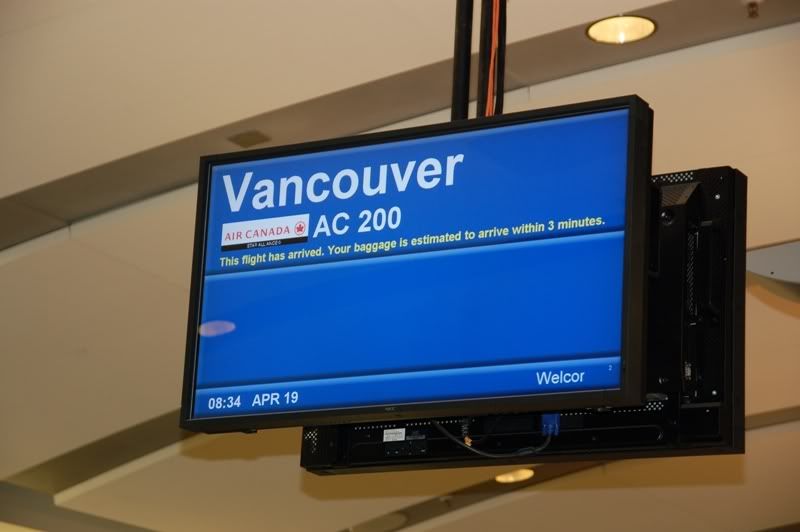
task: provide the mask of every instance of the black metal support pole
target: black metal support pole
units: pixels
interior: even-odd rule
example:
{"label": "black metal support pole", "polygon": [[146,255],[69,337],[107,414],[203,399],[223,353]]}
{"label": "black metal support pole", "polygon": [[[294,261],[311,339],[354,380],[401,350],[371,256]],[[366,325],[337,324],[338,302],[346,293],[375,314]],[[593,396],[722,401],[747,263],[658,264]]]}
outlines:
{"label": "black metal support pole", "polygon": [[488,83],[491,41],[492,4],[492,0],[481,0],[481,7],[480,33],[479,50],[478,72],[477,103],[477,117],[485,116],[488,94]]}
{"label": "black metal support pole", "polygon": [[[457,0],[456,16],[451,116],[452,120],[464,119],[468,116],[471,45],[471,36],[473,0]],[[481,0],[480,41],[479,46],[477,96],[477,117],[485,116],[488,102],[489,76],[492,48],[493,0]],[[507,0],[499,0],[499,10],[497,22],[498,35],[494,71],[494,114],[502,114],[504,99],[504,73],[505,69]]]}
{"label": "black metal support pole", "polygon": [[457,0],[454,49],[451,120],[468,119],[470,69],[473,10],[473,0]]}
{"label": "black metal support pole", "polygon": [[507,0],[500,0],[499,9],[498,34],[498,43],[496,65],[496,91],[495,110],[494,114],[502,114],[503,110],[504,96],[504,80],[506,49],[506,22]]}

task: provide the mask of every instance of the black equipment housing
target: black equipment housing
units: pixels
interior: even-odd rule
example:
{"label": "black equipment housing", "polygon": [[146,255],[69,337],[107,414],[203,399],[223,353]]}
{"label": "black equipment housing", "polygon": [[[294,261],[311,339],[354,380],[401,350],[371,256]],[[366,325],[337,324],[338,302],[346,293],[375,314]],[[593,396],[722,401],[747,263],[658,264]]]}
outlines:
{"label": "black equipment housing", "polygon": [[[645,402],[633,407],[588,408],[543,412],[519,412],[451,418],[435,418],[453,434],[468,433],[475,448],[499,454],[541,444],[544,439],[541,430],[542,414],[560,413],[560,432],[545,449],[534,455],[492,459],[478,456],[448,440],[426,419],[307,427],[303,428],[301,466],[316,474],[328,474],[491,465],[737,453],[744,453],[744,301],[745,273],[746,175],[727,166],[653,176],[651,186],[647,320]],[[384,442],[384,430],[405,429],[403,440]]]}

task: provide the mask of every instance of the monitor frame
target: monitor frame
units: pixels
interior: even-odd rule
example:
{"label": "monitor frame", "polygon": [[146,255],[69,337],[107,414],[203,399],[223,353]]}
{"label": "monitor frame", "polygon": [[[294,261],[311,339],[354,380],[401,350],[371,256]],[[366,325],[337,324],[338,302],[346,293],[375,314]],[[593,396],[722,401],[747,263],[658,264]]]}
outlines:
{"label": "monitor frame", "polygon": [[[649,206],[652,146],[652,110],[638,95],[615,98],[412,128],[200,157],[194,246],[180,421],[180,427],[191,431],[211,433],[226,432],[252,432],[260,429],[308,425],[323,425],[442,416],[473,415],[506,412],[556,410],[570,408],[635,405],[642,403],[645,377],[646,309],[649,223],[647,213]],[[199,330],[205,271],[206,240],[212,170],[214,166],[372,145],[418,138],[445,135],[617,110],[628,109],[628,138],[625,231],[623,269],[623,295],[620,387],[612,390],[575,391],[507,397],[449,400],[390,405],[378,405],[289,412],[213,417],[193,417],[195,396]]]}

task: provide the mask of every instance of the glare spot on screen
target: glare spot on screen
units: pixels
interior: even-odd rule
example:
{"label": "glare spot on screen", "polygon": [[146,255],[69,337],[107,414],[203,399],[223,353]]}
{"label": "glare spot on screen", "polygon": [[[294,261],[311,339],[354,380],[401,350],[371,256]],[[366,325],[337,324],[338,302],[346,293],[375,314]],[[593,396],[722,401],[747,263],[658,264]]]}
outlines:
{"label": "glare spot on screen", "polygon": [[221,320],[207,321],[199,326],[199,335],[205,337],[214,337],[229,333],[234,331],[236,327],[233,322]]}

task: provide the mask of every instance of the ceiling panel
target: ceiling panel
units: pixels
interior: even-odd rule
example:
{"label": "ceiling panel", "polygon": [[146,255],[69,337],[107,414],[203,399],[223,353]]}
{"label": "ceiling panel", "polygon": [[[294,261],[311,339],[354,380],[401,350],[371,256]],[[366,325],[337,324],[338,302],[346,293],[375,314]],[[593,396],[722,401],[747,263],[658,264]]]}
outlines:
{"label": "ceiling panel", "polygon": [[508,468],[481,468],[320,477],[308,474],[299,468],[299,429],[277,429],[250,435],[227,435],[210,439],[205,443],[148,466],[113,476],[107,483],[92,486],[91,491],[71,490],[75,495],[57,498],[66,507],[158,530],[189,530],[196,531],[265,529],[272,530],[339,530],[410,504],[482,481]]}
{"label": "ceiling panel", "polygon": [[171,410],[178,404],[185,335],[188,292],[134,266],[123,263],[105,254],[67,240],[32,253],[0,266],[0,333],[5,371],[0,371],[0,418],[6,428],[0,442],[0,478],[121,429]]}
{"label": "ceiling panel", "polygon": [[[307,474],[298,468],[298,457],[293,454],[300,433],[293,429],[280,429],[253,436],[235,435],[214,438],[204,445],[109,480],[60,501],[64,507],[159,530],[198,530],[267,528],[277,530],[339,530],[491,477],[505,468],[485,468],[319,477]],[[514,530],[638,530],[752,530],[800,520],[800,508],[794,504],[794,487],[800,475],[800,463],[793,452],[800,444],[800,422],[747,432],[747,455],[715,456],[621,461],[535,486],[529,489],[485,501],[411,528],[415,531]]]}
{"label": "ceiling panel", "polygon": [[[451,57],[455,1],[356,0],[271,2],[247,0],[178,0],[172,1],[144,0],[136,2],[98,2],[65,7],[63,2],[18,2],[1,6],[6,27],[19,29],[0,36],[0,92],[0,157],[5,163],[0,185],[0,197],[172,141],[295,103]],[[524,39],[639,6],[659,3],[651,0],[540,0],[511,3],[510,40]]]}
{"label": "ceiling panel", "polygon": [[797,391],[800,372],[800,300],[800,288],[786,285],[748,273],[746,305],[745,338],[745,383],[746,387],[745,400],[747,414],[751,414],[793,406],[800,404],[800,396]]}
{"label": "ceiling panel", "polygon": [[800,462],[795,451],[800,445],[800,422],[747,432],[747,455],[635,460],[621,461],[559,479],[492,500],[411,528],[412,532],[459,532],[475,530],[537,531],[580,530],[590,529],[598,532],[624,530],[673,531],[751,531],[800,521],[800,507],[796,503],[797,480],[800,476]]}
{"label": "ceiling panel", "polygon": [[627,94],[638,94],[654,108],[653,171],[662,173],[721,165],[736,166],[749,176],[748,231],[748,247],[755,247],[800,237],[800,209],[793,208],[792,200],[800,196],[800,183],[796,169],[800,167],[800,151],[795,148],[800,135],[800,100],[795,95],[800,89],[800,69],[794,67],[800,54],[800,22],[565,78],[530,87],[530,107],[535,108]]}
{"label": "ceiling panel", "polygon": [[[13,373],[35,381],[41,368],[54,366],[48,358],[64,351],[83,353],[86,390],[108,390],[104,376],[88,370],[112,364],[116,375],[129,371],[143,379],[150,375],[160,379],[142,405],[146,407],[125,420],[138,421],[172,410],[178,405],[178,375],[182,361],[196,188],[188,187],[78,223],[69,230],[72,242],[38,250],[8,263],[0,271],[0,286],[8,289],[2,324],[13,341],[7,359],[21,369]],[[775,73],[793,50],[800,53],[800,43],[793,25],[655,58],[632,66],[623,65],[531,88],[532,101],[528,101],[528,88],[512,92],[508,102],[513,109],[631,91],[638,86],[657,110],[657,170],[674,170],[703,162],[687,149],[694,144],[704,144],[713,155],[705,164],[720,164],[729,159],[750,174],[750,242],[760,243],[790,235],[797,238],[800,211],[791,207],[799,181],[793,178],[793,168],[799,166],[798,152],[790,146],[797,126],[786,118],[800,109],[787,93],[773,103],[762,85],[734,87],[734,75],[718,69],[735,68],[733,57],[740,50],[758,49],[777,62],[763,70],[759,58],[751,58],[740,67],[766,79],[776,75],[781,82],[800,86],[800,79],[782,71]],[[797,405],[792,375],[800,374],[798,352],[800,329],[794,326],[800,316],[797,297],[752,276],[748,282],[747,311],[747,412],[754,413]],[[73,411],[72,389],[44,379],[55,393],[69,393],[61,411],[44,399],[2,411],[5,418],[20,424],[20,435],[4,442],[5,471],[18,470],[127,425],[113,411],[95,403],[91,422]],[[669,76],[692,72],[699,84],[717,78],[732,85],[722,98],[728,108],[707,107],[719,104],[689,98],[693,90],[669,82]],[[65,433],[61,446],[52,437],[33,446],[27,443],[31,437],[39,441],[46,429],[31,421],[56,412],[61,424],[86,428]],[[775,124],[771,133],[752,136],[748,150],[740,135],[726,134],[740,120],[752,120],[764,126]],[[758,114],[736,104],[747,92],[765,100]],[[712,119],[686,129],[691,113],[700,116],[707,111]],[[120,392],[119,401],[139,396],[134,383]],[[120,334],[134,332],[134,341],[118,342],[108,331]],[[442,111],[400,125],[443,119]],[[124,296],[130,303],[111,314],[106,310]],[[7,374],[14,390],[21,390],[20,379]]]}
{"label": "ceiling panel", "polygon": [[80,16],[81,12],[101,0],[72,0],[68,1],[60,0],[4,0],[0,5],[0,35],[16,31],[23,31],[34,26],[56,22],[63,17]]}
{"label": "ceiling panel", "polygon": [[[198,2],[190,13],[184,4],[152,4],[140,13],[128,4],[103,3],[84,15],[40,24],[37,13],[0,43],[0,67],[23,74],[11,93],[7,75],[0,79],[3,94],[25,94],[44,103],[36,110],[24,99],[0,101],[0,117],[21,125],[14,132],[0,125],[0,158],[8,150],[0,192],[52,177],[239,117],[262,112],[277,102],[306,97],[389,70],[430,62],[429,53],[450,54],[451,38],[427,9],[449,23],[453,4],[396,1],[389,29],[374,24],[385,12],[352,1],[339,11],[317,2],[308,17],[282,11],[261,12],[278,4],[237,2],[228,12],[212,2]],[[0,262],[0,333],[5,371],[0,372],[0,418],[8,429],[0,440],[0,478],[178,406],[185,333],[187,293],[196,188],[189,187],[76,224],[65,237]],[[800,136],[799,71],[791,68],[800,52],[798,24],[540,85],[514,92],[508,103],[514,110],[638,91],[656,110],[656,171],[720,164],[734,164],[750,175],[750,246],[799,237],[800,220],[797,140]],[[219,529],[227,527],[320,530],[341,528],[490,477],[495,470],[459,470],[320,478],[298,469],[299,432],[289,429],[208,439],[163,459],[123,471],[64,499],[67,506],[154,529]],[[780,525],[783,519],[800,519],[785,497],[800,474],[795,450],[800,444],[796,427],[748,435],[748,456],[627,462],[584,474],[512,501],[500,512],[485,508],[458,525],[441,524],[441,530],[597,528],[615,528],[624,514],[631,528],[731,530]],[[795,377],[800,374],[800,293],[751,275],[747,285],[747,412],[754,413],[798,405]],[[553,2],[512,2],[516,21],[529,17],[555,24],[572,4],[559,11]],[[253,57],[303,63],[315,76],[296,76],[284,65],[279,83],[271,70],[252,68]],[[362,58],[339,39],[368,25],[360,36],[378,43],[388,33],[392,45],[370,46]],[[175,50],[167,47],[169,24],[187,33],[183,23],[200,28]],[[613,4],[576,2],[586,16]],[[83,54],[91,64],[71,74],[65,70]],[[70,43],[81,30],[94,31],[89,42]],[[414,27],[413,44],[397,44],[409,27]],[[144,29],[152,31],[153,43],[134,40]],[[315,31],[335,15],[344,24]],[[117,63],[119,57],[131,55],[130,70]],[[213,76],[196,65],[219,65]],[[329,58],[341,56],[350,63],[341,68]],[[51,98],[53,83],[67,84]],[[94,69],[103,67],[109,75],[98,77]],[[151,65],[160,77],[149,79]],[[545,6],[556,13],[540,15]],[[330,54],[319,54],[320,42]]]}
{"label": "ceiling panel", "polygon": [[149,273],[170,283],[188,290],[191,277],[195,215],[197,196],[197,185],[192,185],[74,224],[71,228],[71,237],[82,244]]}

